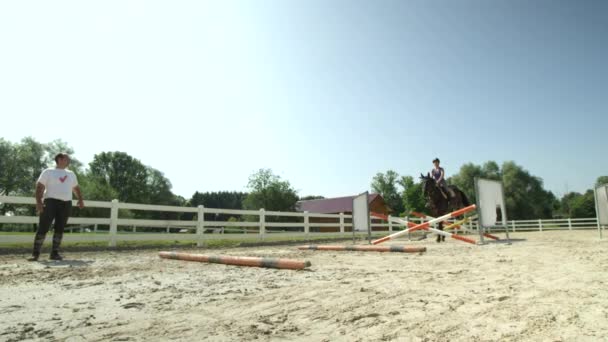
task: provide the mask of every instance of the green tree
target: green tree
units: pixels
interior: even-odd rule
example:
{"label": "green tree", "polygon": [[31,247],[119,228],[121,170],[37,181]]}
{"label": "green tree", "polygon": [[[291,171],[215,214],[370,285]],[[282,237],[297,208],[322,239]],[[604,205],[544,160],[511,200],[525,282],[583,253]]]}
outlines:
{"label": "green tree", "polygon": [[176,196],[171,192],[172,186],[170,180],[166,178],[162,172],[150,167],[146,168],[148,177],[146,183],[147,194],[147,199],[148,203],[166,205],[172,205],[176,200]]}
{"label": "green tree", "polygon": [[270,169],[262,169],[250,176],[248,184],[249,193],[243,203],[244,208],[250,210],[256,210],[262,208],[271,211],[295,211],[295,205],[298,200],[297,192],[293,189],[288,181],[282,180],[279,176],[274,174]]}
{"label": "green tree", "polygon": [[15,194],[19,186],[18,173],[18,166],[16,162],[17,158],[17,152],[15,144],[14,144],[0,137],[0,195],[10,196]]}
{"label": "green tree", "polygon": [[502,176],[502,173],[500,168],[496,162],[494,161],[487,161],[481,168],[481,174],[482,174],[484,178],[488,179],[497,180],[501,180]]}
{"label": "green tree", "polygon": [[[462,166],[457,174],[454,175],[447,180],[449,184],[456,185],[460,190],[464,192],[468,199],[474,204],[475,198],[475,190],[474,181],[475,177],[484,177],[485,175],[483,168],[479,166],[472,163],[467,163]],[[489,163],[486,163],[488,169],[492,168]]]}
{"label": "green tree", "polygon": [[[0,195],[9,196],[18,194],[19,182],[18,174],[19,174],[17,159],[17,152],[15,144],[14,144],[0,137]],[[14,211],[15,207],[14,205],[4,204],[0,204],[0,215],[4,215],[9,211]]]}
{"label": "green tree", "polygon": [[[174,195],[171,191],[172,186],[169,180],[159,170],[146,166],[142,162],[123,152],[103,152],[94,156],[93,160],[89,165],[89,174],[94,186],[93,190],[104,196],[112,194],[117,196],[115,198],[122,202],[138,203],[162,205],[183,205],[187,202],[182,198]],[[133,217],[157,219],[178,219],[182,214],[169,212],[139,211],[133,211]],[[125,211],[124,215],[131,215]]]}
{"label": "green tree", "polygon": [[544,189],[542,179],[531,175],[528,171],[511,161],[512,162],[505,162],[502,167],[503,183],[505,191],[507,210],[510,219],[523,219],[552,218],[553,211],[556,206],[557,200],[551,192]]}
{"label": "green tree", "polygon": [[83,194],[86,194],[86,199],[93,201],[111,201],[118,198],[118,192],[112,187],[107,185],[105,181],[102,178],[96,177],[89,173],[85,173],[78,178],[79,184],[82,190]]}
{"label": "green tree", "polygon": [[[117,191],[107,184],[103,179],[95,177],[88,173],[83,174],[78,176],[78,181],[84,197],[88,201],[102,201],[107,202],[118,198],[118,194]],[[101,217],[106,218],[110,216],[110,210],[105,208],[98,208],[86,207],[82,209],[73,208],[72,216],[77,217]]]}
{"label": "green tree", "polygon": [[[73,150],[64,142],[57,140],[47,144],[40,143],[33,138],[28,137],[15,144],[0,138],[0,192],[8,195],[31,196],[34,192],[36,182],[41,172],[48,167],[53,167],[55,163],[54,158],[55,152],[63,151],[73,154]],[[79,160],[73,159],[71,169],[77,172],[81,170]]]}
{"label": "green tree", "polygon": [[570,192],[566,194],[565,194],[560,201],[560,212],[563,217],[572,217],[572,204],[574,200],[581,196],[582,196],[582,194],[575,192]]}
{"label": "green tree", "polygon": [[600,176],[596,181],[595,186],[596,188],[602,185],[604,185],[608,184],[608,176]]}
{"label": "green tree", "polygon": [[372,192],[380,194],[384,198],[385,202],[394,213],[399,214],[404,211],[403,199],[397,187],[399,178],[399,174],[392,170],[389,170],[385,173],[377,173],[374,177],[371,184]]}
{"label": "green tree", "polygon": [[141,203],[148,203],[148,180],[149,175],[148,168],[138,160],[123,152],[103,152],[95,155],[93,160],[89,165],[89,169],[90,175],[99,181],[105,182],[105,185],[110,187],[116,192],[118,200],[122,202]]}
{"label": "green tree", "polygon": [[325,199],[325,197],[324,196],[314,195],[307,195],[309,196],[304,196],[300,198],[300,201],[316,200],[321,199]]}
{"label": "green tree", "polygon": [[425,211],[426,202],[424,196],[422,192],[422,187],[421,183],[415,183],[412,176],[403,176],[399,182],[403,189],[403,195],[402,193],[404,213],[408,215],[413,211],[421,212]]}
{"label": "green tree", "polygon": [[[41,143],[30,137],[22,139],[19,143],[12,143],[0,138],[0,194],[16,196],[33,196],[36,182],[40,174],[44,169],[55,166],[54,157],[56,152],[63,151],[73,155],[73,150],[64,142],[56,140],[48,144]],[[18,211],[25,214],[34,215],[35,208],[31,206],[24,206],[4,205],[0,207],[0,213],[4,214],[8,211]],[[81,165],[77,160],[73,158],[71,169],[78,173],[81,171]]]}
{"label": "green tree", "polygon": [[[197,191],[188,202],[188,205],[193,206],[197,206],[202,205],[208,208],[234,209],[239,210],[243,209],[243,202],[247,196],[247,193],[241,192],[230,192],[226,191],[214,192],[208,192],[202,193]],[[206,214],[205,220],[225,221],[233,215],[223,214]]]}
{"label": "green tree", "polygon": [[74,149],[70,147],[67,143],[59,139],[57,139],[45,145],[45,151],[46,153],[45,158],[48,167],[54,167],[55,165],[54,157],[59,153],[67,153],[70,157],[71,162],[69,168],[71,170],[79,175],[83,173],[83,164],[74,156],[75,154]]}
{"label": "green tree", "polygon": [[[2,139],[0,141],[0,173],[0,194],[11,196],[33,196],[36,182],[40,174],[47,166],[46,145],[41,143],[30,137],[22,139],[19,143],[14,144]],[[4,214],[8,211],[12,211],[34,216],[35,210],[34,206],[11,205],[2,205],[0,208],[0,213]]]}
{"label": "green tree", "polygon": [[520,166],[511,161],[503,163],[501,169],[495,161],[488,161],[481,166],[470,163],[464,164],[460,169],[459,173],[451,177],[448,181],[457,186],[464,192],[473,204],[476,200],[474,182],[475,177],[498,180],[502,180],[504,185],[507,210],[509,219],[522,219],[551,218],[553,214],[559,207],[560,203],[553,193],[544,189],[542,179],[534,176]]}
{"label": "green tree", "polygon": [[46,157],[46,146],[43,144],[30,137],[28,137],[23,139],[20,143],[16,145],[16,158],[15,162],[19,171],[17,177],[18,181],[17,194],[22,195],[32,196],[34,192],[36,182],[43,170],[47,168],[48,164]]}
{"label": "green tree", "polygon": [[202,193],[197,191],[188,202],[190,206],[195,206],[202,205],[209,208],[213,208],[236,209],[238,210],[243,209],[243,200],[247,197],[247,193],[241,192],[231,192],[227,191],[213,192],[208,192]]}
{"label": "green tree", "polygon": [[574,197],[570,203],[571,207],[570,211],[571,213],[571,218],[587,218],[596,217],[595,204],[595,199],[593,190],[588,190],[585,194]]}

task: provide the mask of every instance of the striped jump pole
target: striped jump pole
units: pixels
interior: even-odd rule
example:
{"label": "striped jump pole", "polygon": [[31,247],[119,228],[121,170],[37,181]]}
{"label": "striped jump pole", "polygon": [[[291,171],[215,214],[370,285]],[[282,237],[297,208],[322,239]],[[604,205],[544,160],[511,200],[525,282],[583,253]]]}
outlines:
{"label": "striped jump pole", "polygon": [[425,219],[426,217],[427,219],[427,215],[418,212],[412,211],[411,214],[419,218]]}
{"label": "striped jump pole", "polygon": [[[463,228],[462,225],[476,218],[477,217],[475,214],[474,216],[466,217],[463,219],[455,222],[451,224],[444,227],[444,230],[448,230],[453,229],[455,230]],[[465,227],[464,230],[468,231]]]}
{"label": "striped jump pole", "polygon": [[[446,230],[454,228],[457,229],[456,227],[459,227],[464,230],[470,233],[476,233],[464,227],[464,223],[468,222],[468,221],[473,219],[477,216],[473,216],[469,217],[449,225],[443,228]],[[483,233],[483,236],[492,239],[496,240],[500,240],[500,238],[496,236],[492,235],[488,233]]]}
{"label": "striped jump pole", "polygon": [[[428,227],[421,228],[422,229],[429,231],[429,230],[438,234],[456,239],[470,243],[476,244],[476,241],[464,237],[449,233],[444,232],[440,230]],[[391,218],[392,221],[403,225],[407,225],[408,227],[413,228],[419,226],[414,223],[397,218]],[[371,215],[377,218],[383,219],[388,221],[388,216],[379,213],[371,212]],[[427,218],[431,219],[433,218],[420,213],[412,212],[417,216],[421,218]],[[447,227],[452,228],[463,223],[459,221],[457,224],[453,224]],[[465,218],[462,222],[471,218]],[[410,233],[413,230],[409,230]]]}
{"label": "striped jump pole", "polygon": [[[398,237],[411,232],[422,229],[427,229],[437,234],[452,238],[473,244],[476,244],[476,241],[465,237],[442,231],[437,229],[431,228],[431,225],[447,220],[451,218],[459,216],[476,209],[476,205],[474,204],[467,207],[461,209],[431,220],[421,224],[416,225],[407,229],[370,242],[375,245]],[[398,219],[394,219],[400,222],[405,223],[405,221]]]}
{"label": "striped jump pole", "polygon": [[[391,221],[404,225],[406,225],[411,228],[417,226],[417,224],[397,218],[393,217],[391,217]],[[370,212],[370,215],[380,219],[382,219],[388,222],[389,220],[388,216],[387,216],[383,214],[374,212]],[[428,228],[427,228],[423,228],[421,229],[428,230]]]}
{"label": "striped jump pole", "polygon": [[[405,225],[407,224],[408,227],[412,228],[418,226],[415,223],[403,220],[396,218],[391,218],[394,222]],[[446,227],[443,228],[445,229],[449,229],[453,228],[457,229],[460,225],[472,218],[470,217],[469,217],[450,225]],[[388,216],[379,213],[371,212],[371,215],[377,218],[383,219],[387,221],[389,220]],[[416,216],[420,217],[421,218],[433,218],[416,212],[412,212]],[[425,228],[420,228],[428,231],[430,229],[427,227],[423,227]]]}
{"label": "striped jump pole", "polygon": [[[459,229],[461,225],[476,217],[476,215],[469,217],[462,220],[454,223],[446,227],[444,227],[444,230],[453,229]],[[419,218],[424,219],[431,219],[435,217],[428,216],[425,214],[418,212],[412,211],[411,214]]]}
{"label": "striped jump pole", "polygon": [[[474,216],[467,217],[459,221],[453,223],[445,227],[444,226],[444,230],[457,229],[461,229],[467,232],[472,233],[476,233],[464,227],[464,224],[473,219],[477,218],[477,215],[472,215]],[[432,219],[435,218],[418,212],[412,212],[413,215],[420,218],[427,219]],[[501,239],[496,236],[492,235],[488,233],[483,233],[484,236],[495,240],[499,240]]]}
{"label": "striped jump pole", "polygon": [[426,252],[426,247],[418,247],[396,246],[352,246],[330,245],[309,245],[305,246],[300,246],[296,248],[303,250],[309,250],[332,251],[352,251],[375,252],[390,252],[411,253],[415,253]]}
{"label": "striped jump pole", "polygon": [[211,256],[199,254],[172,252],[158,252],[161,258],[178,260],[225,264],[230,265],[255,267],[300,270],[311,266],[310,261],[303,261],[287,259],[264,258],[254,257],[219,256]]}

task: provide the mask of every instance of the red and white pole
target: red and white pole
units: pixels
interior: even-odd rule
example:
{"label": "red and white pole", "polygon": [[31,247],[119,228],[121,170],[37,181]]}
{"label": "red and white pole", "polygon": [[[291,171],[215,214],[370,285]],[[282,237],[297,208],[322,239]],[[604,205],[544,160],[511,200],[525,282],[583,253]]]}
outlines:
{"label": "red and white pole", "polygon": [[[472,233],[474,232],[470,230],[465,227],[464,222],[461,221],[461,222],[453,224],[453,225],[446,227],[444,227],[444,229],[448,229],[452,227],[456,227],[460,226],[464,230],[468,232]],[[496,236],[492,235],[488,233],[483,233],[483,236],[486,237],[496,240],[500,240],[500,238]],[[427,217],[431,219],[433,218],[429,216],[428,216]]]}
{"label": "red and white pole", "polygon": [[436,229],[432,228],[431,225],[459,216],[476,209],[476,205],[474,204],[469,206],[450,213],[423,223],[414,226],[407,229],[390,235],[376,240],[372,241],[372,244],[378,244],[398,237],[417,230],[423,229],[427,229],[437,234],[449,237],[469,243],[476,244],[475,241],[464,237],[446,232]]}

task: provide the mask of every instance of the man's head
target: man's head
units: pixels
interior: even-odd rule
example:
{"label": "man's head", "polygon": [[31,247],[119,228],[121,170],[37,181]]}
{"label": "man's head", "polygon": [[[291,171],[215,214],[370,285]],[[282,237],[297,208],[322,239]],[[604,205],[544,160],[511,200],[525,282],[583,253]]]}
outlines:
{"label": "man's head", "polygon": [[433,161],[433,163],[435,167],[439,167],[440,163],[440,160],[437,158],[436,157]]}
{"label": "man's head", "polygon": [[68,154],[64,153],[58,153],[55,157],[55,161],[58,168],[64,169],[68,167],[70,163],[70,159]]}

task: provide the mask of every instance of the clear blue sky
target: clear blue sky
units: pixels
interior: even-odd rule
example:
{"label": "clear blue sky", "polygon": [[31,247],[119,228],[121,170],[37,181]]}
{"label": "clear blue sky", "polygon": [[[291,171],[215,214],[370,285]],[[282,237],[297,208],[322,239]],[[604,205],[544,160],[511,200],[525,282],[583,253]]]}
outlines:
{"label": "clear blue sky", "polygon": [[117,1],[5,1],[0,3],[0,93],[1,137],[15,142],[29,135],[44,143],[59,138],[74,146],[76,157],[86,163],[101,151],[124,151],[166,174],[177,193],[189,198],[194,191],[243,190],[251,173],[260,168],[271,168],[299,190],[300,195],[318,194],[328,196],[351,195],[368,189],[374,173],[391,169],[411,176],[430,169],[433,157],[440,157],[450,176],[464,163],[513,160],[544,180],[546,187],[561,196],[566,188],[579,192],[591,187],[598,176],[608,174],[608,1],[353,1]]}

